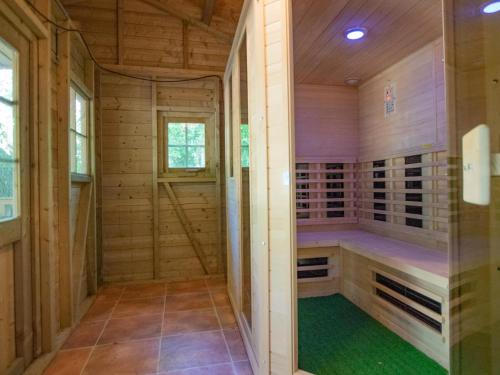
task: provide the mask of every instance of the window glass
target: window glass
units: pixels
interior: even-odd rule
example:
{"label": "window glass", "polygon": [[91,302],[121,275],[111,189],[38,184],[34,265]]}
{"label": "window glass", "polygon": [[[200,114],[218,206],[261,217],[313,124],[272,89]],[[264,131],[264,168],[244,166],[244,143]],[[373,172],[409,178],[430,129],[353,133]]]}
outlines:
{"label": "window glass", "polygon": [[71,173],[86,174],[89,174],[88,165],[88,135],[89,113],[89,100],[82,95],[72,87],[70,97],[71,103],[70,107],[71,111],[70,126],[71,161]]}
{"label": "window glass", "polygon": [[17,52],[0,38],[0,221],[11,220],[19,215],[18,193],[19,187],[18,132],[17,125],[17,108],[18,108],[16,87],[17,85]]}
{"label": "window glass", "polygon": [[249,128],[248,124],[241,124],[240,127],[241,152],[241,166],[245,168],[249,168]]}
{"label": "window glass", "polygon": [[205,168],[206,163],[205,158],[205,124],[201,123],[191,123],[169,122],[167,125],[167,140],[168,168]]}

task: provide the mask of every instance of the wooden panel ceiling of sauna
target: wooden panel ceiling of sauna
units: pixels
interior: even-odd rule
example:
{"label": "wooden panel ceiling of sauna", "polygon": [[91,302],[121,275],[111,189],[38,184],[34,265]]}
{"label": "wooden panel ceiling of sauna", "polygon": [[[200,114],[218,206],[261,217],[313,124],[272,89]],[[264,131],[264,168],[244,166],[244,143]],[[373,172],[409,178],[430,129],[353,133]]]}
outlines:
{"label": "wooden panel ceiling of sauna", "polygon": [[[365,81],[442,35],[442,12],[440,0],[294,0],[293,5],[294,53],[295,77],[296,83],[332,85],[341,85],[349,78],[357,78]],[[368,31],[367,37],[359,41],[347,41],[344,37],[344,31],[352,27],[365,27]]]}

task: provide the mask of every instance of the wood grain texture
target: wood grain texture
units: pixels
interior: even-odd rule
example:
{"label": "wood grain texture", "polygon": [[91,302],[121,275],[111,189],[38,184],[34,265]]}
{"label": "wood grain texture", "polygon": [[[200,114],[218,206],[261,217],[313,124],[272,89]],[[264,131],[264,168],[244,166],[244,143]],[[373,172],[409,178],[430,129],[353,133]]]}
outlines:
{"label": "wood grain texture", "polygon": [[[363,84],[359,88],[359,157],[361,161],[369,159],[374,160],[412,149],[446,146],[447,142],[444,91],[444,66],[442,61],[443,51],[442,39],[437,39]],[[396,86],[396,112],[388,117],[384,116],[384,88],[390,82]]]}
{"label": "wood grain texture", "polygon": [[[342,85],[347,78],[369,79],[435,39],[442,34],[441,1],[437,0],[385,1],[356,0],[348,1],[310,0],[302,1],[294,1],[293,23],[296,83],[328,84]],[[349,28],[362,26],[368,30],[367,37],[360,41],[345,41],[344,32]]]}
{"label": "wood grain texture", "polygon": [[335,86],[295,84],[295,104],[296,158],[313,157],[333,158],[338,157],[356,157],[358,150],[358,93],[356,88],[344,86]]}

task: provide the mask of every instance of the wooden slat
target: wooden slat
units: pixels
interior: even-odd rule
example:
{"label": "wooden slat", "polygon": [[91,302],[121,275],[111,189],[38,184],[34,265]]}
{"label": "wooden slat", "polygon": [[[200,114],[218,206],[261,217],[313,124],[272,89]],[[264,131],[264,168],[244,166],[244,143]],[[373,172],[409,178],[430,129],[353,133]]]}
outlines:
{"label": "wooden slat", "polygon": [[191,222],[186,216],[181,205],[180,204],[169,182],[164,182],[163,184],[171,201],[174,205],[175,210],[178,217],[181,222],[186,233],[189,238],[198,259],[205,273],[208,274],[209,272],[205,262],[205,257],[203,253],[203,250],[197,238],[195,237]]}

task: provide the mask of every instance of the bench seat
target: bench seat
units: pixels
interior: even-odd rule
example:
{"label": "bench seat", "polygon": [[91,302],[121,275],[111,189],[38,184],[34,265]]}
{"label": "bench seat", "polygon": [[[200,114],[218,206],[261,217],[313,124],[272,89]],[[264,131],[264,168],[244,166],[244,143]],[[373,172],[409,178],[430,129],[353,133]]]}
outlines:
{"label": "bench seat", "polygon": [[298,249],[333,247],[339,247],[365,257],[426,281],[445,289],[449,289],[449,267],[447,254],[441,251],[427,248],[360,230],[352,230],[348,231],[310,232],[297,233],[297,245]]}

